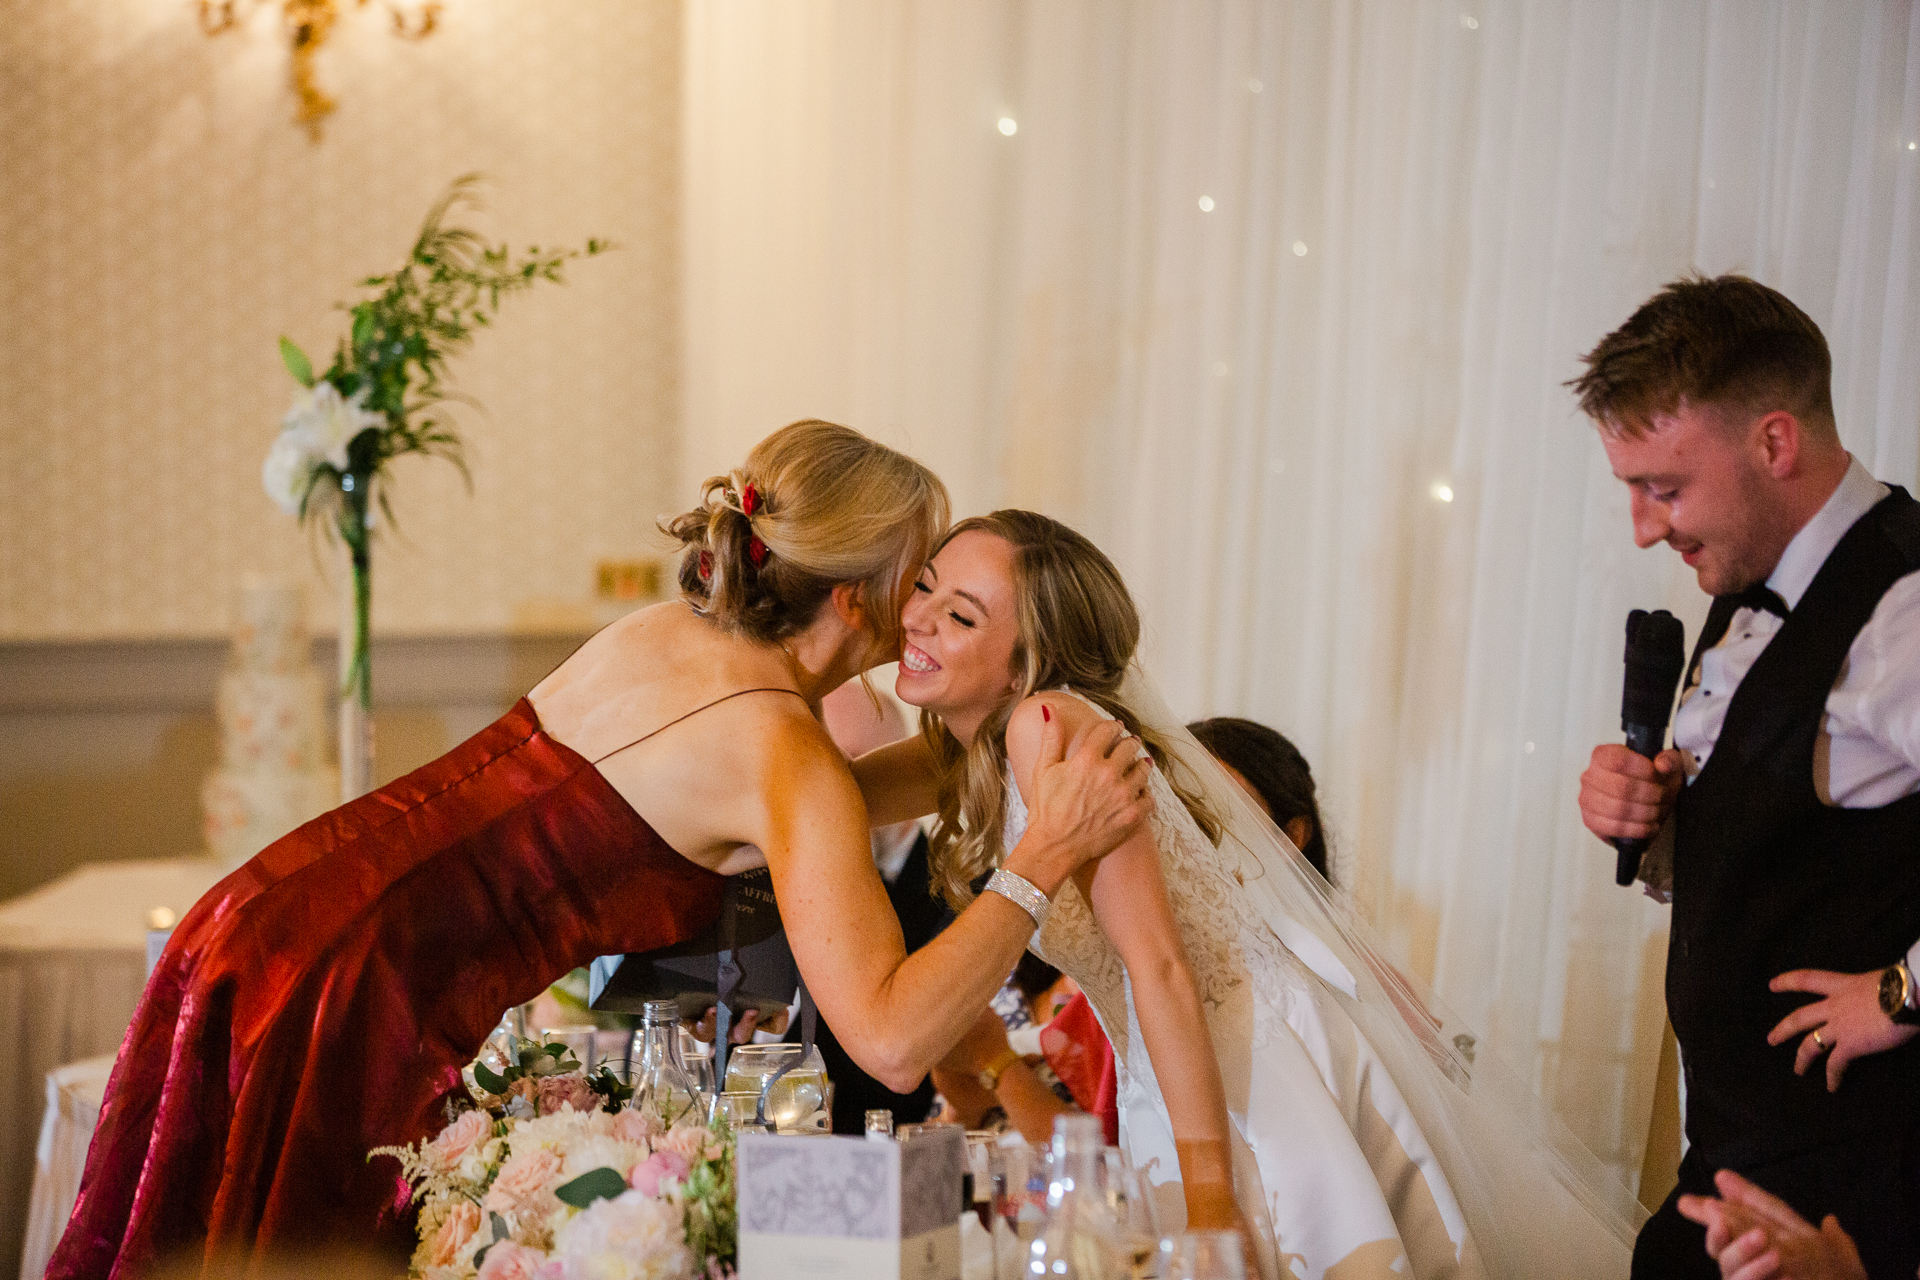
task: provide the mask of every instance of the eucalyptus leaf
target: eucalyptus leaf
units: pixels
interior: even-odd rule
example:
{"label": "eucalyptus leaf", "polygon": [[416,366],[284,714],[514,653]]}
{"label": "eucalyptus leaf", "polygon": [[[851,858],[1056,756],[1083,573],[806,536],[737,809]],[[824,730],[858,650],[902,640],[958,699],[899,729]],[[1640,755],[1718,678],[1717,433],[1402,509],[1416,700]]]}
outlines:
{"label": "eucalyptus leaf", "polygon": [[556,1188],[554,1193],[562,1202],[579,1209],[585,1209],[597,1200],[617,1197],[627,1190],[626,1179],[617,1171],[608,1167],[602,1167],[588,1172]]}
{"label": "eucalyptus leaf", "polygon": [[509,1082],[483,1064],[476,1061],[472,1066],[476,1082],[490,1093],[497,1095],[504,1094],[509,1086]]}
{"label": "eucalyptus leaf", "polygon": [[310,360],[300,347],[284,336],[280,336],[279,341],[283,362],[291,375],[303,386],[311,388],[316,383]]}

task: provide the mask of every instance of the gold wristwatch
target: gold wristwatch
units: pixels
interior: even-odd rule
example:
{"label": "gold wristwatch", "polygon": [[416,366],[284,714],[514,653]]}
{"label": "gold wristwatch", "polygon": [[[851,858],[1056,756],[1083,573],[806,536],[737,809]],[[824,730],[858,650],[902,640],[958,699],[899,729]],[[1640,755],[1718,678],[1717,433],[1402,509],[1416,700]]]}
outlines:
{"label": "gold wristwatch", "polygon": [[977,1081],[988,1094],[997,1092],[998,1083],[1005,1070],[1020,1058],[1019,1053],[1009,1046],[977,1074]]}
{"label": "gold wristwatch", "polygon": [[1903,959],[1881,973],[1879,988],[1879,1001],[1882,1011],[1897,1025],[1920,1025],[1920,1008],[1916,1005],[1920,992],[1916,990],[1914,977]]}

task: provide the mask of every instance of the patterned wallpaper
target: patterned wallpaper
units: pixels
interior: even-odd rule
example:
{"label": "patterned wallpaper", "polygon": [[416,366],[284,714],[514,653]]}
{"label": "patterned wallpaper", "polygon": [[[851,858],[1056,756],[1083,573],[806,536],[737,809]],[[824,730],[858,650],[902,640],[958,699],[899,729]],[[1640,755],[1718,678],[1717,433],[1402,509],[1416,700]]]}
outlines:
{"label": "patterned wallpaper", "polygon": [[575,266],[570,284],[517,298],[454,371],[455,383],[488,409],[459,412],[474,472],[471,496],[447,465],[404,459],[396,469],[398,518],[375,552],[375,629],[396,634],[505,629],[589,603],[595,561],[652,554],[651,517],[674,504],[679,20],[675,0],[451,0],[430,40],[396,40],[385,5],[347,1],[316,69],[339,105],[317,146],[293,123],[286,40],[275,3],[242,3],[245,26],[212,39],[199,30],[194,0],[0,0],[0,478],[0,640],[209,635],[225,632],[233,590],[248,571],[302,576],[317,630],[333,627],[333,562],[263,495],[258,471],[292,387],[277,358],[276,335],[289,334],[318,357],[333,347],[353,281],[397,264],[428,204],[454,175],[479,170],[495,179],[480,228],[521,245],[612,237],[621,252]]}

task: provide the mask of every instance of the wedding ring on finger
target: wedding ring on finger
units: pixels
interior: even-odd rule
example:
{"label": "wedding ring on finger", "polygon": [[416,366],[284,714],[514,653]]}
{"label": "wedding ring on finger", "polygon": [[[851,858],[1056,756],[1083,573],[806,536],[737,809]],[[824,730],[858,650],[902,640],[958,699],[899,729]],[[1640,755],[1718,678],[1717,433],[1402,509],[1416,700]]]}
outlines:
{"label": "wedding ring on finger", "polygon": [[1825,1052],[1829,1051],[1833,1047],[1823,1040],[1820,1028],[1815,1028],[1810,1035],[1819,1052]]}

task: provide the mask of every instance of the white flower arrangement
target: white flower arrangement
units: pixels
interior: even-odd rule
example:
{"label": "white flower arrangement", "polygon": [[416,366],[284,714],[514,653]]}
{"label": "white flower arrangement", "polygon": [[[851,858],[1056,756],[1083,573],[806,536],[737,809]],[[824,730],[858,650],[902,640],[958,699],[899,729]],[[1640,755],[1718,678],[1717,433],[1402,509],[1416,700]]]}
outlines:
{"label": "white flower arrangement", "polygon": [[[516,256],[505,243],[490,245],[472,229],[447,223],[448,214],[477,206],[478,175],[458,178],[429,212],[405,262],[396,271],[359,282],[370,295],[343,309],[352,319],[329,364],[319,372],[304,350],[284,335],[279,339],[282,362],[301,388],[262,466],[263,485],[274,502],[302,521],[321,521],[339,537],[352,555],[354,627],[344,692],[364,711],[372,705],[369,667],[370,547],[374,494],[392,459],[411,453],[446,458],[466,474],[462,442],[452,424],[433,415],[436,408],[457,395],[444,382],[449,361],[494,321],[503,298],[529,290],[542,281],[563,283],[568,261],[609,251],[611,243],[589,238],[583,250],[543,250],[536,245]],[[382,487],[377,503],[393,524],[389,496]]]}
{"label": "white flower arrangement", "polygon": [[349,466],[349,446],[362,431],[383,428],[386,419],[366,408],[370,388],[363,387],[348,398],[329,381],[320,381],[297,392],[293,403],[282,419],[282,428],[263,465],[263,483],[270,497],[288,514],[299,516],[323,465],[343,474]]}

